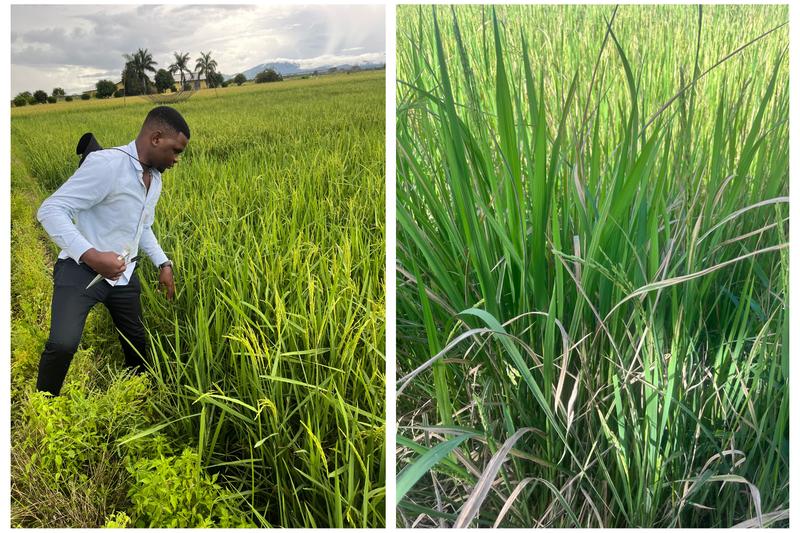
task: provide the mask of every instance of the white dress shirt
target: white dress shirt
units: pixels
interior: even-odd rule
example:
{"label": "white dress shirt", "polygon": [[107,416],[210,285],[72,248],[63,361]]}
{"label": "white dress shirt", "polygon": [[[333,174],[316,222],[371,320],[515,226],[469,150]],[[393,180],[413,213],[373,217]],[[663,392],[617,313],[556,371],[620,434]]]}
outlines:
{"label": "white dress shirt", "polygon": [[[140,248],[157,267],[168,260],[151,229],[154,218],[154,212],[162,187],[161,173],[154,168],[150,169],[151,181],[148,191],[143,180],[143,168],[137,160],[138,154],[134,141],[127,145],[90,153],[79,168],[62,186],[43,202],[37,213],[37,218],[51,238],[62,249],[58,258],[71,258],[79,264],[82,255],[92,247],[101,252],[112,251],[122,255],[127,250],[129,259],[135,257]],[[115,285],[124,285],[128,283],[135,267],[135,262],[131,263]]]}

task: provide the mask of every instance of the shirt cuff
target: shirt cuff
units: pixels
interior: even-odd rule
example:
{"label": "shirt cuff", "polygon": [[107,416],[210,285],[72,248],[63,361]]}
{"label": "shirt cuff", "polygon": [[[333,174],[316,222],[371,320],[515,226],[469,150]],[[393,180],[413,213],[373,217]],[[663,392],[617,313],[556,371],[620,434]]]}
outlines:
{"label": "shirt cuff", "polygon": [[162,250],[158,250],[153,252],[150,256],[151,260],[156,267],[158,267],[162,264],[168,260],[168,258]]}
{"label": "shirt cuff", "polygon": [[76,263],[81,263],[80,258],[85,252],[89,250],[94,247],[85,239],[81,236],[75,238],[71,244],[65,250],[70,257],[75,260]]}

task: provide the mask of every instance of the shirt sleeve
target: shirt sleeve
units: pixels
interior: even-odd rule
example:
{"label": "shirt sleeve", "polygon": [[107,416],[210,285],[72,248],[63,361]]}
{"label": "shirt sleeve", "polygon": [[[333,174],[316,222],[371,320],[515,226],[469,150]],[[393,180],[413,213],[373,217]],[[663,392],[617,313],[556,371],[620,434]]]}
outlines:
{"label": "shirt sleeve", "polygon": [[154,201],[148,209],[148,214],[145,218],[139,243],[139,248],[146,253],[153,263],[157,267],[164,263],[168,258],[159,244],[151,227],[155,217],[155,207],[160,197],[161,191],[161,181],[153,180],[151,187],[156,187]]}
{"label": "shirt sleeve", "polygon": [[140,249],[146,253],[155,266],[159,266],[168,260],[168,258],[160,246],[149,224],[143,228],[143,229],[139,244]]}
{"label": "shirt sleeve", "polygon": [[73,222],[77,214],[88,209],[102,201],[112,191],[114,176],[105,157],[97,153],[90,153],[80,167],[64,184],[42,203],[37,213],[37,218],[53,241],[78,263],[83,254],[94,246],[79,231]]}

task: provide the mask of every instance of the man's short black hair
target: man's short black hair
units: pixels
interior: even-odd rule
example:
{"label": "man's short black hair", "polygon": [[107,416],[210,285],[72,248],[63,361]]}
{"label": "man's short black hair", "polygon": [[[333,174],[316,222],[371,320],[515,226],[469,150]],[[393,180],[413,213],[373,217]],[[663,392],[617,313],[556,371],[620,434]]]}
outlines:
{"label": "man's short black hair", "polygon": [[172,129],[177,133],[183,133],[188,140],[190,137],[190,131],[186,122],[180,113],[174,108],[167,106],[159,106],[152,109],[148,114],[144,122],[144,127],[151,126],[157,124],[165,126]]}

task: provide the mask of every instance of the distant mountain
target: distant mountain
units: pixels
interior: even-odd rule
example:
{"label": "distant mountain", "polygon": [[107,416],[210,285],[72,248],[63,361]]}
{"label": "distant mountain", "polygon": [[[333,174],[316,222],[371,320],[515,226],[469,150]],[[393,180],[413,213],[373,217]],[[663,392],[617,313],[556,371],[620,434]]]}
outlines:
{"label": "distant mountain", "polygon": [[[271,62],[261,64],[244,71],[243,74],[249,79],[254,79],[257,74],[268,68],[275,70],[283,76],[292,76],[297,75],[310,74],[317,70],[320,73],[326,73],[332,68],[342,71],[350,70],[355,66],[365,70],[372,69],[376,69],[385,67],[385,62],[377,62],[363,61],[355,63],[329,64],[321,65],[313,67],[302,67],[298,62],[284,61],[279,62]],[[225,75],[226,80],[234,77],[235,75]]]}

